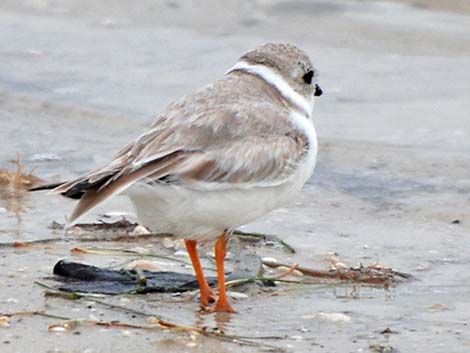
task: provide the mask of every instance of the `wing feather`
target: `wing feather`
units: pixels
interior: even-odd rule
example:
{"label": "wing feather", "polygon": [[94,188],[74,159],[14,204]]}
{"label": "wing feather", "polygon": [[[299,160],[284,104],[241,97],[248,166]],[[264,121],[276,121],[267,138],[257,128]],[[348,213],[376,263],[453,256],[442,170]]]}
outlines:
{"label": "wing feather", "polygon": [[308,147],[307,141],[299,135],[297,139],[290,136],[266,136],[264,137],[253,137],[241,139],[219,148],[194,154],[170,174],[170,179],[193,187],[204,186],[231,188],[247,188],[255,186],[274,186],[282,183],[292,176],[305,155]]}

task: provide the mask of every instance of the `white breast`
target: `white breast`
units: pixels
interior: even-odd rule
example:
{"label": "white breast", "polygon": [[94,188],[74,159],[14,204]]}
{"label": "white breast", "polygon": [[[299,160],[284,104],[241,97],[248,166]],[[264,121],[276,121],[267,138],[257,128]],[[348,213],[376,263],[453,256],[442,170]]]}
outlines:
{"label": "white breast", "polygon": [[294,125],[307,136],[309,149],[302,164],[300,165],[295,177],[295,182],[296,186],[300,189],[307,180],[309,179],[313,172],[316,162],[318,147],[317,137],[315,129],[312,120],[301,114],[292,110],[290,116]]}

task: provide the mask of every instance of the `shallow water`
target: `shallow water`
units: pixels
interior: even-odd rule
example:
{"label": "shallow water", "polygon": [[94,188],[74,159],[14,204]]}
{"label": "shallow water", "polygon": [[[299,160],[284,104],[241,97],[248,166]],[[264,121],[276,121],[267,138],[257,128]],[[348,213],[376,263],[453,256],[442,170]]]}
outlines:
{"label": "shallow water", "polygon": [[[464,13],[450,1],[445,9],[413,6],[404,2],[356,1],[324,1],[226,2],[223,7],[211,1],[193,7],[182,1],[142,2],[141,8],[128,1],[4,2],[0,6],[0,168],[15,169],[11,162],[19,152],[26,170],[48,181],[65,180],[103,164],[129,139],[138,135],[167,102],[221,75],[243,52],[264,41],[292,41],[309,51],[321,73],[321,85],[325,93],[317,102],[314,119],[320,142],[319,160],[316,172],[296,201],[244,228],[280,236],[299,251],[296,255],[278,254],[267,248],[252,250],[261,256],[278,256],[282,261],[327,269],[326,254],[337,253],[338,260],[352,265],[377,262],[414,275],[418,280],[387,290],[362,287],[358,297],[351,297],[352,286],[278,286],[274,295],[256,291],[235,304],[240,314],[232,316],[199,315],[195,301],[175,302],[174,298],[157,295],[107,298],[112,302],[159,314],[181,324],[222,328],[226,333],[244,336],[279,336],[258,341],[294,352],[362,352],[393,348],[400,352],[468,352],[470,348],[470,281],[468,256],[470,220],[469,176],[470,120],[469,62],[470,50],[470,18]],[[47,326],[58,321],[39,317],[13,317],[9,328],[0,328],[1,352],[82,352],[121,351],[258,352],[260,347],[248,347],[201,337],[166,332],[86,327],[70,332],[47,332]],[[69,253],[70,248],[88,245],[69,238],[68,242],[54,243],[23,249],[0,248],[1,283],[0,312],[46,309],[57,315],[142,323],[142,319],[82,300],[74,302],[43,296],[43,289],[33,283],[49,275],[55,262],[62,257],[104,266],[121,262],[120,258]],[[61,231],[47,228],[53,219],[62,222],[74,203],[38,192],[24,200],[28,210],[18,215],[8,209],[6,199],[0,199],[0,243],[61,237]],[[106,211],[131,211],[126,199],[118,197],[94,212],[88,220]],[[318,313],[342,313],[351,319],[346,322],[334,322]],[[151,242],[101,244],[105,246],[153,246]],[[380,333],[388,327],[393,333]]]}

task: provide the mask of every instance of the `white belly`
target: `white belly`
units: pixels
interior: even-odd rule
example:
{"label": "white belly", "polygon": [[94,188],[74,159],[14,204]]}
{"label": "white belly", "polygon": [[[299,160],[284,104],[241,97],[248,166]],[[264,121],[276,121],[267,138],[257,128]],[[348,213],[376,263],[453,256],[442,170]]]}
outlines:
{"label": "white belly", "polygon": [[153,185],[142,183],[137,183],[125,192],[133,203],[140,222],[147,226],[155,232],[170,233],[183,238],[198,240],[211,240],[221,235],[224,230],[232,230],[240,226],[251,222],[283,204],[299,190],[312,173],[315,160],[307,159],[290,181],[282,185],[270,187],[255,187],[248,189],[228,189],[207,191],[192,189],[188,189],[178,185],[162,184]]}

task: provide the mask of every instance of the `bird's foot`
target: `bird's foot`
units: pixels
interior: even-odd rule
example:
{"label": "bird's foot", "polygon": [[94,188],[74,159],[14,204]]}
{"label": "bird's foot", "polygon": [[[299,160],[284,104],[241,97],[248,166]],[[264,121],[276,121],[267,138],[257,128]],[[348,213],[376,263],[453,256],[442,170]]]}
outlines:
{"label": "bird's foot", "polygon": [[217,298],[215,294],[212,289],[208,286],[207,287],[200,291],[200,298],[201,306],[206,307],[208,307],[210,303],[214,303],[215,302]]}
{"label": "bird's foot", "polygon": [[237,313],[237,311],[232,307],[228,301],[229,300],[221,300],[219,299],[214,307],[209,306],[208,304],[206,305],[201,303],[200,309],[200,313],[204,314],[219,313],[225,312],[228,313]]}
{"label": "bird's foot", "polygon": [[228,301],[229,300],[221,300],[220,297],[215,306],[212,310],[212,312],[222,312],[233,313],[237,313],[237,311],[232,307]]}

